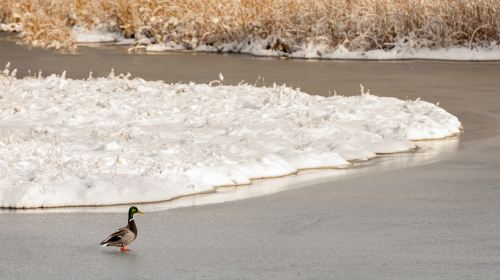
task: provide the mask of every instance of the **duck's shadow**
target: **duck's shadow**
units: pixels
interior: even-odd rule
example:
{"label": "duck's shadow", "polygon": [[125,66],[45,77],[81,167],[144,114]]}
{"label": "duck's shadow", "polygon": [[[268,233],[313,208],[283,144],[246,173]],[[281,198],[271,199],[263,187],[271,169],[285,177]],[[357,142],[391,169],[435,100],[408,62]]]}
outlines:
{"label": "duck's shadow", "polygon": [[101,253],[107,256],[120,257],[124,257],[131,258],[135,259],[136,258],[140,256],[134,251],[132,251],[132,250],[125,253],[121,252],[117,250],[101,250]]}

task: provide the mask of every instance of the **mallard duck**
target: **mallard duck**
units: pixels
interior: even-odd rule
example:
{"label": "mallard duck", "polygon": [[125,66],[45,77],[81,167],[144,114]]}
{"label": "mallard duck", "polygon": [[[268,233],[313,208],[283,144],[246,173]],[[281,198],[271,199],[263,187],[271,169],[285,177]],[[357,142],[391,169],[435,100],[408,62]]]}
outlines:
{"label": "mallard duck", "polygon": [[145,214],[135,206],[131,206],[128,212],[128,223],[126,227],[123,227],[117,230],[99,244],[103,247],[110,246],[120,247],[120,251],[124,253],[130,250],[125,247],[135,240],[137,236],[137,228],[134,219],[134,214],[136,213],[141,214]]}

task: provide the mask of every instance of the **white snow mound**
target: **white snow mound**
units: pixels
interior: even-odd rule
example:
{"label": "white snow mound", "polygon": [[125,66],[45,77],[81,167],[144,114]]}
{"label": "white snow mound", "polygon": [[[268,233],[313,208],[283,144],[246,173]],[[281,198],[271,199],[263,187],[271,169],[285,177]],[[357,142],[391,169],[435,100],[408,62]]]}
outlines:
{"label": "white snow mound", "polygon": [[442,138],[459,133],[461,124],[457,118],[435,105],[424,101],[408,101],[365,94],[351,97],[335,96],[328,97],[312,96],[285,86],[259,87],[248,85],[231,86],[200,84],[167,84],[160,81],[153,82],[121,76],[83,80],[73,80],[58,76],[18,79],[5,70],[0,76],[0,207],[42,207],[108,205],[169,200],[180,196],[214,191],[215,186],[249,184],[252,179],[289,175],[300,169],[350,166],[349,160],[367,160],[379,153],[392,153],[406,151],[415,147],[411,140]]}

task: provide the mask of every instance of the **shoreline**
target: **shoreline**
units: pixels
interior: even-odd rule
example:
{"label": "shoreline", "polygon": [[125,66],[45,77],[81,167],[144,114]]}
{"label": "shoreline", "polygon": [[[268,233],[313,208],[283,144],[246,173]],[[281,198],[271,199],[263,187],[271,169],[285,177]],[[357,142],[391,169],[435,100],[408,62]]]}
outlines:
{"label": "shoreline", "polygon": [[[268,54],[262,54],[250,51],[228,51],[213,49],[203,46],[196,49],[176,48],[161,48],[165,43],[146,45],[134,45],[134,43],[129,43],[125,38],[126,44],[120,41],[86,42],[77,42],[76,46],[86,48],[126,48],[128,54],[133,55],[152,55],[185,54],[213,54],[224,55],[247,56],[254,58],[273,59],[299,60],[310,61],[343,61],[348,62],[363,61],[374,62],[421,61],[452,62],[488,63],[500,61],[500,46],[490,48],[478,49],[471,49],[464,47],[455,47],[436,49],[401,49],[395,50],[342,51],[342,53],[333,51],[312,55],[307,55],[301,56],[290,53],[269,52]],[[5,40],[21,47],[56,52],[63,54],[79,54],[80,50],[55,50],[22,44],[17,38],[18,34],[15,32],[0,31],[0,40]]]}

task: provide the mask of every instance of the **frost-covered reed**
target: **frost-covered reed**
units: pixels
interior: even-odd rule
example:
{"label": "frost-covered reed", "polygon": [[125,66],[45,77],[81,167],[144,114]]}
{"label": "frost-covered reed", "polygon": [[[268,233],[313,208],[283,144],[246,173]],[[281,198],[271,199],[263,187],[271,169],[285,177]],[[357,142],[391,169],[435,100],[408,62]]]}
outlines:
{"label": "frost-covered reed", "polygon": [[98,0],[2,0],[0,6],[0,18],[4,30],[22,27],[21,36],[23,43],[37,46],[53,48],[74,48],[75,44],[71,34],[71,27],[80,26],[91,29],[98,28],[119,32],[128,38],[135,38],[138,43],[172,42],[187,49],[194,49],[200,46],[217,47],[227,43],[244,42],[267,39],[267,49],[291,53],[307,44],[320,44],[333,48],[341,45],[350,50],[390,49],[398,45],[404,44],[411,48],[486,47],[500,44],[500,0],[494,0]]}

